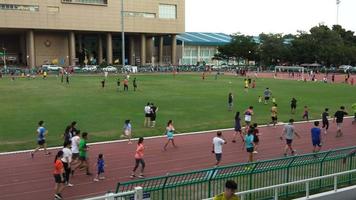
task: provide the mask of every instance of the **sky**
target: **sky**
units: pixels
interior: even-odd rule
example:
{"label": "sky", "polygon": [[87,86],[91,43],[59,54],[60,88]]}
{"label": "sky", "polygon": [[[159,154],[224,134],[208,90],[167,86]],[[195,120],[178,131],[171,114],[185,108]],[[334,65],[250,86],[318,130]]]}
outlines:
{"label": "sky", "polygon": [[[298,30],[309,31],[311,27],[315,26],[321,23],[330,27],[336,23],[337,9],[336,0],[185,0],[185,14],[186,32],[220,32],[229,34],[238,33],[249,35],[257,35],[261,33],[270,33],[295,34]],[[339,24],[343,27],[348,30],[356,31],[356,0],[341,0],[339,7]]]}

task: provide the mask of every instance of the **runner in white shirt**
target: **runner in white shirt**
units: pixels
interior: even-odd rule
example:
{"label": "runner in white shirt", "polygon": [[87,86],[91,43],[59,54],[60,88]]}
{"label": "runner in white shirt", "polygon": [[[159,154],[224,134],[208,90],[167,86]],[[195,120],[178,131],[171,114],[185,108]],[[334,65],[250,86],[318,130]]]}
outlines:
{"label": "runner in white shirt", "polygon": [[148,104],[144,107],[145,116],[144,125],[144,127],[149,127],[151,123],[150,120],[151,114],[151,110],[150,103],[146,103]]}
{"label": "runner in white shirt", "polygon": [[227,143],[222,136],[222,132],[220,131],[218,131],[217,134],[217,136],[213,138],[213,148],[212,153],[214,153],[216,158],[216,162],[217,161],[215,165],[218,166],[220,163],[222,156],[222,145]]}
{"label": "runner in white shirt", "polygon": [[[72,169],[76,169],[77,166],[80,165],[79,158],[79,150],[80,134],[80,130],[78,130],[75,132],[75,136],[71,138],[71,145],[72,157],[72,161],[71,163]],[[73,177],[74,170],[72,170],[72,175]]]}
{"label": "runner in white shirt", "polygon": [[71,171],[71,166],[72,156],[72,152],[70,148],[71,144],[71,142],[67,142],[64,144],[64,148],[62,150],[63,152],[63,156],[61,160],[62,161],[65,172],[65,182],[67,186],[71,187],[73,186],[70,182],[69,184],[69,179]]}

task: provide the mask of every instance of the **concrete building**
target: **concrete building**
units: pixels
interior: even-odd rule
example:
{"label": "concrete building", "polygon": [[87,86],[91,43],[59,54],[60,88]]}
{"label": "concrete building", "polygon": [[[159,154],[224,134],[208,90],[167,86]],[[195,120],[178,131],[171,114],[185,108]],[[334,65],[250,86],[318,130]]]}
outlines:
{"label": "concrete building", "polygon": [[217,51],[218,51],[217,47],[230,43],[231,39],[229,35],[222,33],[215,33],[193,32],[187,32],[177,36],[177,54],[179,58],[180,64],[185,65],[195,65],[199,62],[200,64],[204,62],[209,65],[216,64],[212,59]]}
{"label": "concrete building", "polygon": [[[0,47],[6,50],[6,60],[10,63],[32,67],[53,63],[66,66],[93,62],[99,64],[105,61],[110,64],[115,63],[122,63],[121,54],[121,0],[0,0]],[[176,35],[184,32],[185,24],[185,0],[123,0],[123,5],[125,40],[125,56],[126,63],[134,65],[144,65],[149,63],[164,64],[177,64]]]}

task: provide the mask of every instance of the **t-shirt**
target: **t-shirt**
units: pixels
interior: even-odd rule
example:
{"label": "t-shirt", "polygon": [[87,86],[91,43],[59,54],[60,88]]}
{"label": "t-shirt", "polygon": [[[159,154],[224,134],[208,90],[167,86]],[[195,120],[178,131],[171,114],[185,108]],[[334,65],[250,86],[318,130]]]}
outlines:
{"label": "t-shirt", "polygon": [[131,124],[129,123],[127,124],[125,124],[124,127],[124,131],[131,131]]}
{"label": "t-shirt", "polygon": [[214,137],[213,139],[214,151],[215,154],[221,154],[222,152],[222,146],[225,142],[222,138],[218,137]]}
{"label": "t-shirt", "polygon": [[335,119],[336,117],[336,122],[338,123],[342,123],[343,121],[344,116],[349,114],[344,111],[340,110],[338,111],[334,114]]}
{"label": "t-shirt", "polygon": [[72,153],[79,153],[79,146],[80,138],[79,136],[75,136],[71,139],[71,143],[72,149],[71,147]]}
{"label": "t-shirt", "polygon": [[86,141],[85,139],[81,139],[79,145],[79,156],[82,157],[86,157],[87,155],[86,149],[87,145],[86,146]]}
{"label": "t-shirt", "polygon": [[156,115],[156,113],[157,107],[155,106],[151,106],[151,113],[152,115]]}
{"label": "t-shirt", "polygon": [[103,170],[104,168],[105,163],[103,159],[98,159],[97,164],[97,166],[99,170]]}
{"label": "t-shirt", "polygon": [[54,172],[53,172],[55,175],[62,174],[64,173],[63,164],[61,160],[57,159],[55,162],[54,167]]}
{"label": "t-shirt", "polygon": [[264,93],[265,98],[266,97],[270,97],[271,93],[270,90],[265,90]]}
{"label": "t-shirt", "polygon": [[316,127],[313,127],[311,130],[311,136],[313,141],[320,141],[320,139],[321,129]]}
{"label": "t-shirt", "polygon": [[291,105],[296,105],[297,101],[296,99],[292,99],[291,101]]}
{"label": "t-shirt", "polygon": [[151,110],[151,107],[149,106],[145,106],[145,109],[144,107],[145,114],[150,114]]}
{"label": "t-shirt", "polygon": [[276,117],[277,115],[277,107],[275,106],[274,105],[271,109],[271,115],[272,117]]}
{"label": "t-shirt", "polygon": [[230,95],[228,97],[228,103],[232,103],[233,99],[233,97],[234,96]]}
{"label": "t-shirt", "polygon": [[40,126],[37,130],[38,136],[38,141],[46,140],[45,139],[45,135],[46,129],[45,128],[41,126],[41,128]]}
{"label": "t-shirt", "polygon": [[216,195],[214,198],[214,200],[239,200],[238,196],[234,194],[233,195],[231,198],[227,199],[224,194],[223,192],[222,194]]}
{"label": "t-shirt", "polygon": [[63,156],[61,160],[63,160],[61,161],[67,163],[67,159],[69,163],[71,163],[72,157],[72,151],[68,148],[64,148],[62,149],[63,153]]}
{"label": "t-shirt", "polygon": [[135,155],[136,160],[137,159],[142,159],[144,155],[144,145],[142,144],[138,144],[137,147]]}
{"label": "t-shirt", "polygon": [[285,135],[285,138],[288,139],[292,140],[294,138],[294,134],[295,130],[293,125],[291,124],[287,124],[284,126],[284,130],[283,131]]}
{"label": "t-shirt", "polygon": [[253,112],[251,109],[247,109],[249,110],[246,110],[245,115],[245,121],[250,122],[251,120],[251,119]]}
{"label": "t-shirt", "polygon": [[328,122],[328,118],[327,117],[329,116],[328,112],[323,112],[322,115],[322,121],[326,122],[327,120]]}
{"label": "t-shirt", "polygon": [[245,146],[246,148],[250,148],[254,147],[253,144],[254,137],[253,134],[247,134],[245,137]]}

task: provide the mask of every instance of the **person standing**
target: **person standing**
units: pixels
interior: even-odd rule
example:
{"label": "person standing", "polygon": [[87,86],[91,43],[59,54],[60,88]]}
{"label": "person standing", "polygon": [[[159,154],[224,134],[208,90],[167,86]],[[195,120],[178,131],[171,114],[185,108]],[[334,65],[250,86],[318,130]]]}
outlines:
{"label": "person standing", "polygon": [[118,91],[120,91],[120,83],[121,83],[119,78],[118,77],[117,82]]}
{"label": "person standing", "polygon": [[171,141],[172,143],[172,144],[175,148],[177,147],[174,142],[174,135],[175,129],[173,125],[173,121],[171,120],[169,120],[167,124],[166,131],[166,135],[168,140],[167,141],[164,147],[164,151],[166,151],[166,148]]}
{"label": "person standing", "polygon": [[156,114],[158,111],[158,107],[156,107],[152,102],[150,106],[151,110],[150,117],[150,122],[151,128],[154,128],[156,123]]}
{"label": "person standing", "polygon": [[241,123],[240,112],[236,112],[234,120],[235,121],[235,125],[234,127],[235,133],[234,133],[232,142],[235,143],[236,143],[236,139],[238,133],[239,134],[241,138],[241,141],[244,141],[244,138],[242,132]]}
{"label": "person standing", "polygon": [[253,132],[254,140],[253,138],[254,145],[254,149],[253,153],[255,154],[259,153],[257,151],[257,148],[259,144],[259,136],[261,135],[258,128],[258,124],[256,123],[254,123],[252,129],[253,127]]}
{"label": "person standing", "polygon": [[124,91],[128,91],[128,86],[129,82],[127,78],[125,78],[123,82],[124,86]]}
{"label": "person standing", "polygon": [[99,154],[98,157],[96,166],[97,168],[97,173],[95,179],[94,177],[94,182],[98,182],[99,180],[103,180],[106,178],[102,175],[104,175],[104,168],[105,164],[103,156],[103,154]]}
{"label": "person standing", "polygon": [[105,80],[104,78],[101,82],[102,89],[103,88],[105,88]]}
{"label": "person standing", "polygon": [[40,120],[42,121],[39,121],[37,131],[37,141],[38,147],[32,152],[31,153],[31,157],[34,158],[34,154],[40,149],[43,148],[45,153],[45,155],[50,155],[50,152],[47,152],[47,147],[46,140],[45,138],[48,133],[48,132],[44,126],[44,121]]}
{"label": "person standing", "polygon": [[268,102],[272,93],[269,88],[266,88],[264,92],[264,103],[267,104],[268,104]]}
{"label": "person standing", "polygon": [[254,114],[253,110],[253,106],[249,106],[249,107],[245,112],[245,132],[247,132],[247,130],[248,130],[252,120],[252,115]]}
{"label": "person standing", "polygon": [[245,92],[248,92],[249,84],[248,85],[248,80],[246,79],[244,79],[244,86]]}
{"label": "person standing", "polygon": [[64,182],[65,184],[65,177],[64,173],[65,173],[63,164],[61,160],[63,157],[63,151],[58,151],[57,155],[55,156],[54,165],[54,170],[53,174],[55,182],[55,192],[54,197],[59,200],[63,198],[61,194],[61,193],[65,187]]}
{"label": "person standing", "polygon": [[65,173],[65,185],[69,187],[71,187],[74,185],[69,182],[71,171],[72,154],[71,147],[71,142],[68,142],[64,144],[64,148],[62,149],[63,153],[63,157],[61,158],[61,162],[62,161]]}
{"label": "person standing", "polygon": [[325,129],[324,132],[324,134],[327,134],[327,131],[329,127],[329,123],[328,119],[329,115],[328,110],[330,109],[326,108],[325,109],[325,110],[322,114],[322,128]]}
{"label": "person standing", "polygon": [[293,155],[295,155],[296,151],[297,150],[293,149],[292,144],[294,137],[295,134],[299,139],[300,137],[299,135],[295,130],[294,124],[293,126],[294,120],[292,119],[290,119],[288,124],[285,125],[282,133],[280,137],[281,140],[283,140],[283,136],[285,138],[286,142],[285,150],[284,155],[285,156],[289,155],[287,153],[289,149],[291,153]]}
{"label": "person standing", "polygon": [[356,122],[356,104],[355,102],[352,106],[352,108],[354,112],[354,118],[352,122],[352,124],[355,124]]}
{"label": "person standing", "polygon": [[334,114],[334,118],[333,122],[335,123],[336,120],[337,126],[337,132],[336,137],[341,137],[343,134],[342,130],[342,126],[343,120],[345,115],[349,115],[347,114],[349,113],[345,112],[345,107],[343,106],[341,106],[339,110]]}
{"label": "person standing", "polygon": [[146,106],[144,108],[145,118],[144,123],[144,127],[149,127],[150,123],[150,119],[151,111],[150,103],[148,102]]}
{"label": "person standing", "polygon": [[296,109],[297,105],[297,100],[293,97],[291,101],[291,113],[294,114],[295,114]]}
{"label": "person standing", "polygon": [[69,74],[66,70],[65,72],[66,78],[66,83],[69,84]]}
{"label": "person standing", "polygon": [[304,112],[302,118],[307,120],[308,122],[309,120],[309,111],[307,106],[304,106]]}
{"label": "person standing", "polygon": [[222,158],[222,148],[223,144],[225,144],[227,143],[225,139],[223,138],[222,133],[221,131],[218,131],[217,134],[218,135],[213,138],[213,146],[212,153],[214,153],[215,154],[216,162],[215,166],[219,166],[220,163]]}
{"label": "person standing", "polygon": [[229,93],[228,96],[228,111],[232,111],[233,103],[233,97],[232,93]]}
{"label": "person standing", "polygon": [[[80,135],[80,130],[77,130],[75,133],[74,137],[72,137],[71,142],[72,159],[72,164],[71,162],[72,169],[75,169],[79,163],[78,164],[79,155],[79,151]],[[73,172],[75,170],[71,170],[73,174]]]}
{"label": "person standing", "polygon": [[128,139],[128,144],[132,144],[131,140],[132,136],[132,127],[129,119],[127,119],[126,121],[125,119],[123,134],[121,137],[129,138]]}
{"label": "person standing", "polygon": [[319,127],[319,121],[315,121],[314,124],[314,126],[311,130],[311,134],[313,149],[313,153],[318,153],[321,149],[322,144],[321,141],[322,143],[321,136],[321,129]]}
{"label": "person standing", "polygon": [[140,163],[141,165],[141,172],[139,176],[139,178],[144,178],[144,176],[145,162],[143,158],[144,156],[144,152],[145,148],[143,143],[144,139],[143,137],[140,137],[138,141],[138,142],[135,155],[135,166],[132,172],[131,177],[131,178],[135,178],[136,177],[135,173],[139,165]]}
{"label": "person standing", "polygon": [[251,127],[249,128],[244,140],[246,151],[248,152],[249,156],[248,162],[253,162],[254,142],[253,144],[254,139],[253,132],[253,127]]}
{"label": "person standing", "polygon": [[137,85],[136,76],[133,81],[133,86],[135,92],[137,88]]}
{"label": "person standing", "polygon": [[276,127],[276,125],[278,122],[278,118],[277,113],[278,115],[277,105],[278,104],[274,103],[271,109],[271,121],[272,119],[271,123],[273,124],[273,127]]}
{"label": "person standing", "polygon": [[236,194],[235,196],[236,189],[237,191],[237,186],[236,182],[232,180],[227,180],[225,184],[225,191],[222,193],[215,196],[213,200],[239,200],[238,196]]}

